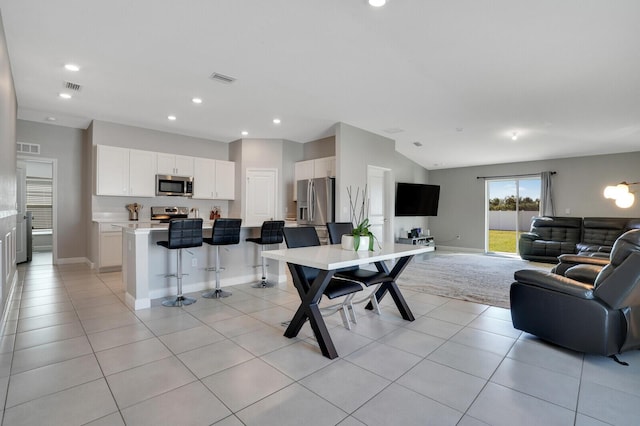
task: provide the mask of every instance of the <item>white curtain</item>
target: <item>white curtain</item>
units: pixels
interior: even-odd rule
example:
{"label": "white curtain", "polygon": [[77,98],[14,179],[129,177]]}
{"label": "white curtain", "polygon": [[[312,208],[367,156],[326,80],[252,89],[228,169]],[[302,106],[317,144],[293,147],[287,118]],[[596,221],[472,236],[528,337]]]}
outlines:
{"label": "white curtain", "polygon": [[552,175],[555,173],[548,171],[544,171],[546,172],[541,172],[541,190],[540,211],[543,216],[555,216],[555,209],[553,201],[552,190]]}

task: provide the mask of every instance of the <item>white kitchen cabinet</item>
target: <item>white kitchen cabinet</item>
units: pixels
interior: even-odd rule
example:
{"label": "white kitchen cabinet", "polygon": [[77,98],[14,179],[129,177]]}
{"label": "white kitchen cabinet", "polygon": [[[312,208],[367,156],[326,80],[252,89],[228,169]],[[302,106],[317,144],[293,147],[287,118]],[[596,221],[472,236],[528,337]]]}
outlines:
{"label": "white kitchen cabinet", "polygon": [[99,227],[98,270],[102,270],[106,268],[116,268],[122,266],[122,232],[121,228],[116,227],[111,224],[100,224]]}
{"label": "white kitchen cabinet", "polygon": [[193,198],[198,199],[210,199],[233,200],[235,195],[235,163],[233,162],[219,160],[196,158],[194,161],[194,191]]}
{"label": "white kitchen cabinet", "polygon": [[313,160],[314,165],[313,168],[313,178],[331,177],[335,177],[336,171],[336,160],[335,156],[331,157],[327,157]]}
{"label": "white kitchen cabinet", "polygon": [[216,199],[225,200],[235,200],[235,163],[230,161],[216,160],[215,177]]}
{"label": "white kitchen cabinet", "polygon": [[155,183],[156,153],[110,146],[98,145],[96,152],[96,195],[125,196],[138,196],[151,197],[155,196]]}
{"label": "white kitchen cabinet", "polygon": [[155,197],[155,175],[157,154],[153,152],[130,149],[129,152],[129,196]]}
{"label": "white kitchen cabinet", "polygon": [[194,176],[194,158],[192,157],[161,153],[157,153],[157,174],[167,175],[188,176]]}
{"label": "white kitchen cabinet", "polygon": [[124,196],[129,194],[129,149],[102,145],[98,145],[96,151],[96,195],[101,195]]}

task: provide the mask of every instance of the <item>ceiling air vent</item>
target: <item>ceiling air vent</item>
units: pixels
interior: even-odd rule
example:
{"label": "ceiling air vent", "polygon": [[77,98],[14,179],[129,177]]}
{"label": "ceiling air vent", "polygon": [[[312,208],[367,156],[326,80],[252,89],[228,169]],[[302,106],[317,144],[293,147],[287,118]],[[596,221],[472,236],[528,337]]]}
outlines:
{"label": "ceiling air vent", "polygon": [[230,84],[236,81],[236,79],[232,77],[228,76],[215,72],[211,74],[210,79],[221,83]]}
{"label": "ceiling air vent", "polygon": [[67,81],[65,81],[64,86],[66,89],[78,92],[81,90],[81,85],[79,85],[79,84]]}
{"label": "ceiling air vent", "polygon": [[34,154],[39,155],[40,153],[40,146],[39,144],[35,144],[18,142],[17,145],[17,151],[18,153],[29,154]]}

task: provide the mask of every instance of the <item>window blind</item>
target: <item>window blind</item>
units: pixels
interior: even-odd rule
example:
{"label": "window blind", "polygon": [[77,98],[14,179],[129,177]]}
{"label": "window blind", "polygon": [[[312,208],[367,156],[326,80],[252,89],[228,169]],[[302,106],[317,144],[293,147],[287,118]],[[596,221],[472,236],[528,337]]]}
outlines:
{"label": "window blind", "polygon": [[26,182],[26,206],[27,210],[32,212],[32,225],[33,229],[52,229],[52,212],[53,196],[52,179],[46,178],[27,177]]}

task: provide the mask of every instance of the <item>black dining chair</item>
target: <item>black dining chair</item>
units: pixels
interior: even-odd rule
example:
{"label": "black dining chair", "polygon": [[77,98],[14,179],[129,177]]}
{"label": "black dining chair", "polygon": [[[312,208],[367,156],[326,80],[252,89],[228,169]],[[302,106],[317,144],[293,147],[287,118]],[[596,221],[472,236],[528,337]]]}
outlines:
{"label": "black dining chair", "polygon": [[[330,306],[323,309],[323,315],[330,315],[340,311],[344,326],[350,330],[351,326],[350,315],[352,320],[355,324],[357,321],[353,312],[352,300],[355,293],[363,290],[362,286],[358,283],[354,281],[343,279],[332,278],[323,293],[328,299],[332,300],[339,297],[346,296],[342,303]],[[320,242],[316,231],[314,227],[292,227],[283,229],[283,233],[286,244],[288,248],[293,248],[315,246],[320,246]],[[303,293],[307,293],[310,289],[313,282],[318,275],[320,271],[315,268],[287,263],[294,277],[297,275],[300,279]]]}
{"label": "black dining chair", "polygon": [[[264,250],[267,245],[283,243],[283,237],[282,230],[285,224],[283,220],[264,221],[261,227],[260,237],[254,237],[246,238],[245,241],[254,243],[260,245],[260,253]],[[273,287],[275,284],[267,282],[267,269],[266,258],[261,256],[262,277],[260,282],[253,285],[254,288],[262,288]]]}
{"label": "black dining chair", "polygon": [[[377,314],[381,314],[375,294],[378,289],[383,283],[393,281],[393,278],[383,271],[374,271],[361,268],[358,266],[341,269],[336,272],[335,277],[347,279],[362,283],[365,287],[376,286],[371,295],[355,302],[356,304],[369,301]],[[328,222],[327,226],[329,238],[331,244],[340,244],[342,235],[350,235],[353,229],[351,222]]]}
{"label": "black dining chair", "polygon": [[168,235],[167,241],[158,241],[157,244],[170,250],[176,250],[177,254],[177,269],[176,273],[167,275],[167,277],[175,277],[177,280],[177,295],[162,302],[163,306],[173,307],[193,304],[197,300],[182,295],[182,280],[183,276],[182,269],[182,250],[187,248],[198,247],[202,246],[203,240],[203,234],[202,229],[203,223],[203,219],[173,219],[169,222]]}

